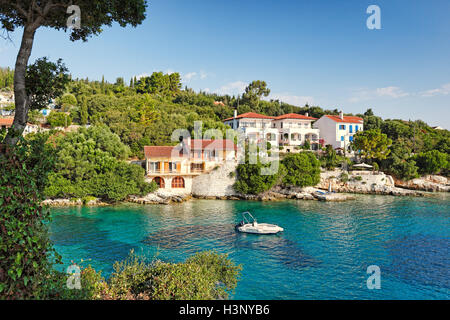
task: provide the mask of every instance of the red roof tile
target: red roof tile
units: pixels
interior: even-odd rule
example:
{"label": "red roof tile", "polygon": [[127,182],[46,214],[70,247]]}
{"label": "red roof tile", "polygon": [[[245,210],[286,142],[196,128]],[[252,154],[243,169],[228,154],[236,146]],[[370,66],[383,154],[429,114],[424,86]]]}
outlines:
{"label": "red roof tile", "polygon": [[[208,139],[192,139],[190,145],[190,150],[237,150],[237,147],[233,141],[229,139],[214,139],[216,140]],[[144,146],[144,152],[145,158],[159,157],[170,158],[177,154],[176,150],[174,150],[175,146]],[[178,146],[179,150],[178,153],[182,149]],[[181,158],[183,154],[178,154]]]}
{"label": "red roof tile", "polygon": [[235,150],[238,148],[237,147],[232,140],[228,139],[192,139],[190,144],[191,150],[205,149],[228,150]]}
{"label": "red roof tile", "polygon": [[275,116],[275,120],[288,119],[293,119],[310,120],[317,120],[317,118],[307,116],[294,113],[288,113],[290,114],[286,114],[276,117]]}
{"label": "red roof tile", "polygon": [[144,153],[146,158],[155,157],[166,157],[170,158],[171,157],[174,146],[144,146]]}
{"label": "red roof tile", "polygon": [[[268,116],[252,112],[248,112],[237,116],[236,119],[248,118],[263,119],[273,119],[276,117]],[[233,117],[223,120],[226,121],[231,120],[235,118]]]}
{"label": "red roof tile", "polygon": [[0,118],[0,126],[4,126],[11,127],[13,123],[13,118]]}
{"label": "red roof tile", "polygon": [[363,123],[363,119],[359,117],[353,116],[343,116],[343,119],[342,119],[337,115],[324,115],[328,118],[336,122],[347,123]]}

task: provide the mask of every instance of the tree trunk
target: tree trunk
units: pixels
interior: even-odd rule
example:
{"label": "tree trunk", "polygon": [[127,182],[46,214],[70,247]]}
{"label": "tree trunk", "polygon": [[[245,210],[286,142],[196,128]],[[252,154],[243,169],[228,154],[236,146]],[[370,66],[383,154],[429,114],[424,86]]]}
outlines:
{"label": "tree trunk", "polygon": [[18,53],[15,66],[14,81],[15,107],[15,115],[13,123],[14,130],[10,129],[5,139],[5,142],[10,145],[15,145],[19,138],[18,138],[23,132],[26,126],[28,118],[29,101],[26,90],[25,78],[28,62],[31,54],[35,33],[37,28],[33,26],[25,26],[20,49]]}

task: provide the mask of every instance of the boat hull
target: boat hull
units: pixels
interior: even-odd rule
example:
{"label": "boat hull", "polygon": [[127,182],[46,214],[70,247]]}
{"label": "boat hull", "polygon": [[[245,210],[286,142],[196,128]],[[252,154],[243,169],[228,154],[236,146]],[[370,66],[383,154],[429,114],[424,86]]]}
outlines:
{"label": "boat hull", "polygon": [[284,229],[280,227],[275,225],[263,224],[258,224],[255,226],[252,224],[246,224],[244,225],[237,225],[236,228],[237,231],[245,233],[258,234],[275,234],[284,231]]}

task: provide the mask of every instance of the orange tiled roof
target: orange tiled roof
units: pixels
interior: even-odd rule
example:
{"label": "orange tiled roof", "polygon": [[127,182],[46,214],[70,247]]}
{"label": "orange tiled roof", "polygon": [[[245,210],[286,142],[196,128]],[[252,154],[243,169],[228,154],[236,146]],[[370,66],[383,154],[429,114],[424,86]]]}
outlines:
{"label": "orange tiled roof", "polygon": [[171,157],[174,146],[144,146],[144,153],[146,158],[155,157],[166,157],[170,158]]}
{"label": "orange tiled roof", "polygon": [[[190,150],[237,150],[237,147],[233,141],[229,139],[192,139],[190,145]],[[175,155],[182,157],[181,149],[179,145],[178,150],[174,150],[175,146],[144,146],[144,152],[145,158],[159,157],[170,158]]]}
{"label": "orange tiled roof", "polygon": [[0,118],[0,126],[4,126],[11,127],[13,123],[13,118]]}
{"label": "orange tiled roof", "polygon": [[[276,117],[268,116],[252,112],[248,112],[237,116],[236,119],[247,118],[264,119],[273,119]],[[233,117],[223,120],[226,121],[231,120],[235,118]]]}
{"label": "orange tiled roof", "polygon": [[317,120],[317,118],[307,116],[294,113],[288,113],[290,114],[286,114],[276,117],[275,116],[275,120],[288,119],[293,119],[310,120]]}
{"label": "orange tiled roof", "polygon": [[324,115],[328,118],[336,122],[347,123],[363,123],[363,119],[359,117],[353,116],[343,116],[343,119],[342,119],[337,115]]}
{"label": "orange tiled roof", "polygon": [[192,139],[190,145],[191,150],[205,149],[226,150],[235,150],[238,148],[237,147],[233,141],[229,139]]}

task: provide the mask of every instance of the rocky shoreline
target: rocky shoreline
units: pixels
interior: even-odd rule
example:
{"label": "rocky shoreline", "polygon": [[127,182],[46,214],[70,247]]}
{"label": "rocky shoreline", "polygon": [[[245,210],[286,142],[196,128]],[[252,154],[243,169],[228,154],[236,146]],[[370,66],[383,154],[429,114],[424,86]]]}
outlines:
{"label": "rocky shoreline", "polygon": [[[125,201],[127,202],[145,205],[150,204],[162,204],[167,205],[187,201],[193,198],[197,199],[220,200],[241,200],[264,201],[278,201],[287,199],[329,201],[337,202],[342,201],[355,200],[355,194],[363,194],[422,197],[431,192],[450,192],[450,185],[447,177],[437,176],[427,176],[407,182],[396,180],[392,177],[381,172],[363,171],[348,172],[336,169],[332,171],[321,171],[321,179],[319,184],[314,187],[307,187],[303,188],[295,187],[283,188],[278,186],[262,194],[256,195],[244,195],[231,192],[227,184],[224,193],[215,195],[207,194],[174,193],[167,190],[159,190],[145,196],[131,196]],[[79,199],[50,199],[44,201],[43,204],[55,207],[78,206],[104,206],[109,204],[97,199],[86,201]]]}
{"label": "rocky shoreline", "polygon": [[83,199],[47,199],[42,202],[42,205],[46,206],[55,207],[61,207],[82,206],[108,206],[109,204],[100,200],[101,199],[95,198],[97,199],[92,199],[83,201]]}

